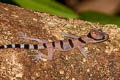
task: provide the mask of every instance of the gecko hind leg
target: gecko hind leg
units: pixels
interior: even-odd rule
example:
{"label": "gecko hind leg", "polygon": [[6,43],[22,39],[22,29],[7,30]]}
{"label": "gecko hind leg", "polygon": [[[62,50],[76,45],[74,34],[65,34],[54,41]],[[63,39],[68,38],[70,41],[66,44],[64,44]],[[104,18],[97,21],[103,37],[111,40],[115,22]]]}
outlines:
{"label": "gecko hind leg", "polygon": [[[38,61],[43,59],[44,58],[49,59],[47,60],[52,60],[53,54],[53,50],[54,49],[50,48],[46,50],[48,50],[48,55],[42,54],[44,53],[39,53],[36,55],[31,55],[29,56],[34,56],[36,58],[32,59],[33,61],[36,60]],[[38,52],[38,51],[37,50],[37,52]]]}
{"label": "gecko hind leg", "polygon": [[68,37],[75,38],[76,39],[80,37],[74,35],[62,32],[60,32],[60,34],[65,36]]}
{"label": "gecko hind leg", "polygon": [[25,42],[27,40],[38,41],[36,42],[43,43],[48,43],[48,41],[46,40],[41,40],[36,38],[28,37],[26,33],[20,32],[17,33],[17,34],[19,37],[24,39],[23,42]]}

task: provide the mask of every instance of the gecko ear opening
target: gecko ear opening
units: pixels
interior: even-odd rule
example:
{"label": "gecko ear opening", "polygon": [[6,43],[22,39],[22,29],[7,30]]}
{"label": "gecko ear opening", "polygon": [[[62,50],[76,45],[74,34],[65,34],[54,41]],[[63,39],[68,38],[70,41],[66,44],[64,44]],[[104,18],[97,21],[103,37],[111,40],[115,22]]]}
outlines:
{"label": "gecko ear opening", "polygon": [[91,38],[95,40],[103,40],[105,36],[104,34],[105,33],[101,31],[103,30],[99,29],[97,30],[92,30],[88,33],[87,37]]}

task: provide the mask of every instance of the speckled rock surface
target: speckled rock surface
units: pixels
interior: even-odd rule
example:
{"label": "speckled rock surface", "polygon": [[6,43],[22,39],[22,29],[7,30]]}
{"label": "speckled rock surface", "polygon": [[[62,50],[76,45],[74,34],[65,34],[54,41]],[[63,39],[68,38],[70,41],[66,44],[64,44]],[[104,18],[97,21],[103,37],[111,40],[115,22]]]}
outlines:
{"label": "speckled rock surface", "polygon": [[[18,32],[22,32],[27,34],[28,36],[38,38],[38,39],[51,41],[62,40],[66,38],[59,34],[59,32],[65,32],[77,35],[78,36],[84,35],[88,33],[91,29],[101,29],[108,34],[109,34],[110,38],[108,41],[102,43],[94,44],[90,44],[85,47],[90,53],[88,58],[84,58],[83,56],[77,48],[66,52],[58,51],[54,51],[54,56],[52,61],[51,61],[44,59],[40,61],[32,61],[33,57],[29,56],[29,55],[33,54],[37,54],[34,50],[14,49],[4,49],[0,50],[0,80],[119,80],[120,78],[120,29],[119,27],[118,29],[116,25],[103,25],[92,23],[86,21],[70,19],[63,18],[47,14],[48,13],[42,13],[35,11],[33,11],[18,7],[11,5],[0,3],[0,45],[15,43],[20,43],[24,40],[17,35]],[[38,44],[38,42],[32,41],[26,41],[23,43],[31,43]],[[47,50],[40,50],[40,52],[47,54]]]}

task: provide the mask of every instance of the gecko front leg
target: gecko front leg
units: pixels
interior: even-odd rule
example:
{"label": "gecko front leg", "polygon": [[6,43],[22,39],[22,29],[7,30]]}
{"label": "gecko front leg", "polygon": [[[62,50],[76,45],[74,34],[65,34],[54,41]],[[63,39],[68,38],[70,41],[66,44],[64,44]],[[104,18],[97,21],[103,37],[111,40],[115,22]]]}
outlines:
{"label": "gecko front leg", "polygon": [[78,46],[78,48],[82,54],[83,54],[86,59],[87,57],[89,52],[87,50],[80,46]]}
{"label": "gecko front leg", "polygon": [[53,48],[48,48],[47,51],[48,51],[48,55],[42,54],[44,53],[39,53],[36,55],[31,55],[29,56],[33,56],[36,57],[32,60],[37,60],[38,61],[43,59],[44,58],[49,59],[47,60],[52,60],[53,54]]}
{"label": "gecko front leg", "polygon": [[76,39],[80,37],[74,35],[62,32],[60,32],[60,34],[65,36],[68,37],[75,38]]}
{"label": "gecko front leg", "polygon": [[24,42],[27,40],[38,41],[36,42],[43,43],[48,43],[48,41],[46,40],[41,40],[36,38],[28,37],[26,33],[25,34],[22,32],[18,32],[17,34],[19,37],[24,39],[23,43]]}

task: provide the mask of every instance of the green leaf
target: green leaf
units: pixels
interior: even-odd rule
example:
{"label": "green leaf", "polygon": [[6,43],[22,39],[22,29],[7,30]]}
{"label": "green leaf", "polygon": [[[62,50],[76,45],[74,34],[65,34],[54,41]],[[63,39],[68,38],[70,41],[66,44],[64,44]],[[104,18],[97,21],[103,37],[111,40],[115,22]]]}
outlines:
{"label": "green leaf", "polygon": [[73,11],[65,6],[61,4],[56,2],[53,0],[14,0],[17,4],[23,7],[35,10],[38,10],[42,12],[45,12],[59,16],[68,17],[74,18],[78,18],[79,17],[78,14]]}
{"label": "green leaf", "polygon": [[109,15],[105,14],[92,11],[88,11],[84,12],[81,12],[80,15],[80,19],[81,19],[93,22],[98,22],[102,24],[115,24],[119,26],[120,26],[120,17],[114,16]]}

